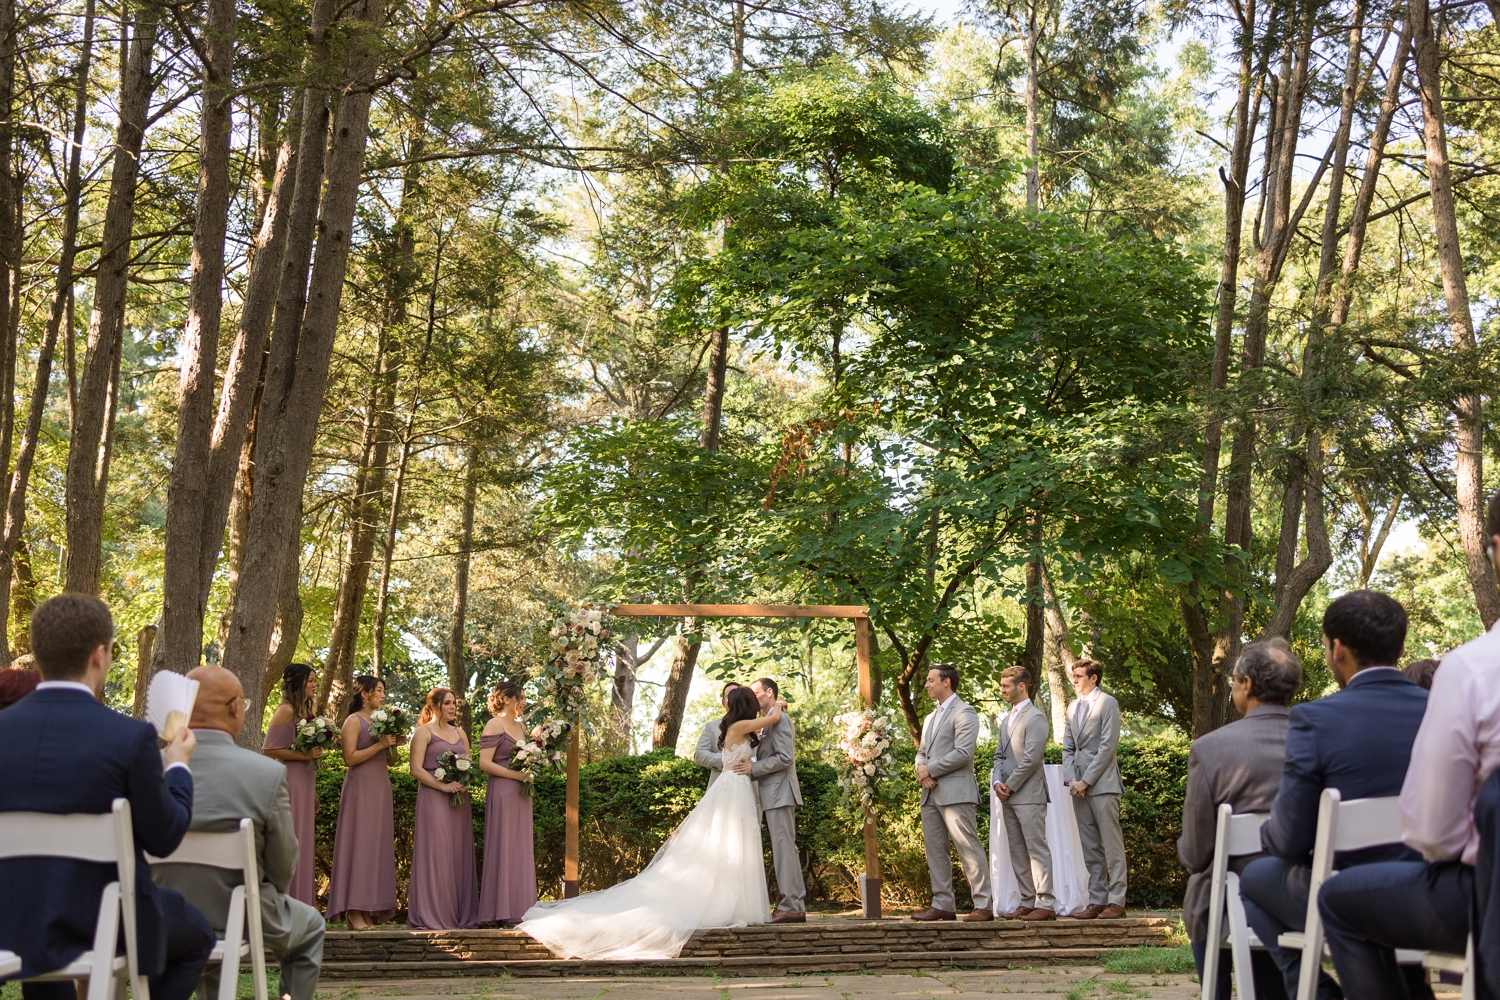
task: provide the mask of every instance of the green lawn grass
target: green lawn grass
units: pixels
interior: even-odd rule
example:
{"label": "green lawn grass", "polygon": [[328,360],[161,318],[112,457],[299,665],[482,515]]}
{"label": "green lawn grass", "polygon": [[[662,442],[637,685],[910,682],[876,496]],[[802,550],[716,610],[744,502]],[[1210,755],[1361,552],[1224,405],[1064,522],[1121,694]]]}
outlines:
{"label": "green lawn grass", "polygon": [[1191,973],[1197,971],[1190,946],[1168,947],[1141,947],[1116,950],[1107,955],[1104,967],[1106,972],[1120,974],[1150,974]]}

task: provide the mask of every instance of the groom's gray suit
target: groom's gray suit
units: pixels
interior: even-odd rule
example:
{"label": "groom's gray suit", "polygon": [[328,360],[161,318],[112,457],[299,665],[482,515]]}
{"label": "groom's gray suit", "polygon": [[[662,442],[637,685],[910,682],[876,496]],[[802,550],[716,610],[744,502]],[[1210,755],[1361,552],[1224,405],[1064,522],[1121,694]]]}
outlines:
{"label": "groom's gray suit", "polygon": [[758,791],[759,803],[771,841],[774,867],[781,898],[776,908],[787,913],[805,913],[805,886],[795,836],[795,809],[803,803],[795,765],[795,732],[791,716],[783,714],[779,722],[765,731],[757,748],[751,772]]}
{"label": "groom's gray suit", "polygon": [[932,884],[932,909],[948,912],[955,910],[950,843],[957,849],[963,870],[969,881],[975,910],[991,909],[991,893],[988,858],[976,831],[976,812],[979,794],[974,765],[979,725],[975,710],[955,694],[926,718],[914,765],[925,766],[938,787],[931,789],[923,788],[920,793],[922,829]]}

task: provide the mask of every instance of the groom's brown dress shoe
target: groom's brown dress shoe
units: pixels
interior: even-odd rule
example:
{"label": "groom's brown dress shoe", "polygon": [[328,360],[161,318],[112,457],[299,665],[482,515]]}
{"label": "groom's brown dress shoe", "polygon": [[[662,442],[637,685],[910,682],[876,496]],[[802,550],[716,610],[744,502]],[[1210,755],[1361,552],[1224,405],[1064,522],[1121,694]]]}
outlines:
{"label": "groom's brown dress shoe", "polygon": [[998,915],[1003,919],[1018,919],[1030,912],[1032,908],[1022,905],[1011,911],[1003,912]]}
{"label": "groom's brown dress shoe", "polygon": [[990,910],[977,908],[970,913],[961,918],[964,922],[978,922],[991,921],[995,918]]}
{"label": "groom's brown dress shoe", "polygon": [[919,921],[931,922],[940,921],[953,921],[957,919],[956,911],[939,910],[934,908],[931,908],[921,913],[913,915],[911,919]]}
{"label": "groom's brown dress shoe", "polygon": [[773,924],[788,923],[806,923],[806,914],[802,912],[781,911],[780,909],[773,911],[770,922]]}
{"label": "groom's brown dress shoe", "polygon": [[1035,908],[1018,918],[1024,921],[1047,921],[1056,919],[1056,914],[1052,909]]}

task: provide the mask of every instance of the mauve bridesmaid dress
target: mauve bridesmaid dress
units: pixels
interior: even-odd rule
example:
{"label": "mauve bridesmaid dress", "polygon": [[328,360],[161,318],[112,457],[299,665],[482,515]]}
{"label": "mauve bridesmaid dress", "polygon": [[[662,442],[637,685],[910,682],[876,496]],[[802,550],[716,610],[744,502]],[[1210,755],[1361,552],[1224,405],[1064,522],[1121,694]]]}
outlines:
{"label": "mauve bridesmaid dress", "polygon": [[[412,863],[408,894],[408,928],[422,930],[443,930],[475,927],[478,923],[478,893],[474,849],[472,806],[466,797],[454,806],[450,794],[422,784],[418,787],[415,814]],[[433,733],[428,743],[422,765],[430,774],[436,768],[438,755],[451,750],[461,754],[467,752],[463,744],[446,742]]]}
{"label": "mauve bridesmaid dress", "polygon": [[[538,899],[534,859],[532,798],[522,793],[522,782],[515,779],[489,775],[487,785],[485,812],[485,846],[479,910],[479,922],[518,923]],[[480,750],[495,746],[494,761],[508,767],[510,755],[517,741],[510,734],[502,733],[480,737]]]}
{"label": "mauve bridesmaid dress", "polygon": [[[299,859],[287,895],[313,906],[317,905],[315,882],[315,825],[316,803],[315,767],[314,761],[284,761],[287,772],[287,784],[294,827],[299,847]],[[295,737],[295,721],[268,727],[263,749],[290,749]]]}
{"label": "mauve bridesmaid dress", "polygon": [[[326,919],[333,922],[349,910],[367,912],[376,923],[391,919],[397,907],[394,846],[393,800],[386,753],[380,752],[347,770],[342,790],[331,871],[329,902]],[[378,741],[370,731],[369,722],[361,715],[356,715],[360,731],[354,750],[365,750]]]}

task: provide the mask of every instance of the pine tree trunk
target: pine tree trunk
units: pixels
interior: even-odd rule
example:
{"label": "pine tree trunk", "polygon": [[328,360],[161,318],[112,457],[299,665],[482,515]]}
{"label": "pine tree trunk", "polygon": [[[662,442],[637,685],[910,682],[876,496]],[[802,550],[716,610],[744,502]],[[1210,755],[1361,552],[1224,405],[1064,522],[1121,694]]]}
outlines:
{"label": "pine tree trunk", "polygon": [[469,675],[466,658],[467,648],[465,636],[473,528],[477,491],[478,447],[470,444],[467,452],[464,493],[460,514],[460,532],[455,566],[454,589],[449,635],[445,650],[448,684],[460,705],[461,723],[465,732],[469,732],[472,724],[472,709],[468,697]]}
{"label": "pine tree trunk", "polygon": [[161,10],[149,2],[138,9],[132,38],[122,48],[119,117],[90,323],[77,399],[70,428],[66,483],[67,558],[64,590],[97,594],[100,586],[103,522],[123,348],[131,241],[143,135],[154,85],[151,61]]}
{"label": "pine tree trunk", "polygon": [[300,597],[300,569],[301,545],[299,512],[299,530],[293,532],[289,538],[277,597],[276,618],[264,671],[254,695],[247,691],[246,698],[255,700],[247,708],[247,720],[254,719],[255,725],[246,724],[236,742],[249,749],[260,750],[264,735],[260,724],[265,715],[265,709],[289,664],[293,661],[298,644],[304,609]]}
{"label": "pine tree trunk", "polygon": [[673,748],[677,745],[692,678],[702,641],[702,635],[695,618],[688,618],[684,620],[684,633],[674,640],[672,661],[668,679],[663,692],[663,700],[653,727],[653,749]]}
{"label": "pine tree trunk", "polygon": [[1438,256],[1453,346],[1458,357],[1468,366],[1471,387],[1457,394],[1453,407],[1457,422],[1455,469],[1459,529],[1468,575],[1478,613],[1487,630],[1500,620],[1500,590],[1485,549],[1488,538],[1484,528],[1485,504],[1483,473],[1484,420],[1480,387],[1486,375],[1478,369],[1477,346],[1458,227],[1441,92],[1441,53],[1427,0],[1410,0],[1410,16],[1423,117],[1423,135]]}
{"label": "pine tree trunk", "polygon": [[1061,743],[1064,730],[1066,710],[1070,699],[1071,670],[1075,662],[1068,625],[1053,587],[1050,575],[1042,564],[1041,582],[1046,603],[1047,626],[1046,630],[1047,646],[1044,664],[1051,704],[1052,737],[1054,741]]}

